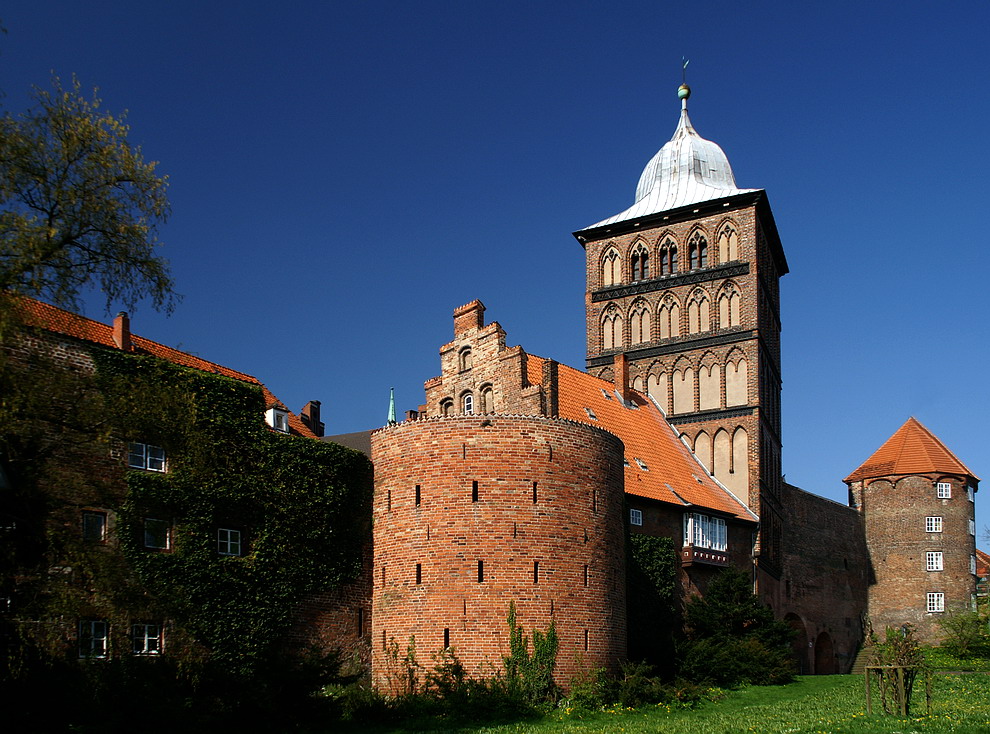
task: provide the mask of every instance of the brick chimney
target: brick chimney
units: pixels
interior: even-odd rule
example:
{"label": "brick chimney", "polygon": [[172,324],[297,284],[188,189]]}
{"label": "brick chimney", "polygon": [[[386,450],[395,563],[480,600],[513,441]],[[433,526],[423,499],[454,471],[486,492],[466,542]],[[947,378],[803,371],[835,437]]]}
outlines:
{"label": "brick chimney", "polygon": [[300,418],[310,429],[316,436],[320,437],[324,436],[325,425],[320,418],[321,401],[309,401],[302,409],[300,413]]}
{"label": "brick chimney", "polygon": [[126,312],[122,311],[116,315],[113,325],[113,340],[116,346],[121,350],[125,352],[132,351],[131,335],[130,330],[129,317]]}
{"label": "brick chimney", "polygon": [[614,383],[617,391],[624,402],[629,402],[630,396],[628,385],[629,380],[628,369],[628,365],[625,354],[621,353],[614,354],[613,363]]}
{"label": "brick chimney", "polygon": [[454,334],[457,336],[469,330],[475,329],[479,329],[484,326],[484,319],[485,305],[479,300],[475,300],[467,304],[456,309],[453,314],[454,318]]}

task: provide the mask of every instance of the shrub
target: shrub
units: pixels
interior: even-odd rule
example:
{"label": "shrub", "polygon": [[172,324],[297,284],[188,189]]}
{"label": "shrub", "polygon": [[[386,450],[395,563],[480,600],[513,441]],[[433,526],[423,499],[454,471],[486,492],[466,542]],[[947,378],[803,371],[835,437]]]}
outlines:
{"label": "shrub", "polygon": [[990,656],[990,634],[988,634],[988,618],[975,611],[970,611],[947,615],[937,621],[944,635],[942,645],[949,653],[963,658],[973,656]]}

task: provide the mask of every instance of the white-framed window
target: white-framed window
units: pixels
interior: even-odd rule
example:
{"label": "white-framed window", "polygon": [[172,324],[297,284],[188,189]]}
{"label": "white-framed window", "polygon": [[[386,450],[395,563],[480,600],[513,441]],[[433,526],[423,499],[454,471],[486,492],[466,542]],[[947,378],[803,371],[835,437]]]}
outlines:
{"label": "white-framed window", "polygon": [[128,467],[131,468],[157,472],[166,472],[166,457],[164,449],[161,447],[138,442],[130,442],[128,453]]}
{"label": "white-framed window", "polygon": [[218,554],[228,556],[241,556],[241,531],[236,529],[226,528],[218,528]]}
{"label": "white-framed window", "polygon": [[641,510],[630,508],[630,524],[637,526],[642,526],[643,522],[643,515]]}
{"label": "white-framed window", "polygon": [[977,573],[977,560],[975,554],[971,554],[970,559],[970,573],[974,575]]}
{"label": "white-framed window", "polygon": [[271,428],[278,432],[285,433],[289,433],[288,411],[280,408],[272,407],[265,411],[265,421]]}
{"label": "white-framed window", "polygon": [[943,553],[939,551],[930,551],[926,553],[926,571],[943,571]]}
{"label": "white-framed window", "polygon": [[107,535],[107,512],[84,510],[82,513],[82,537],[85,542],[90,543],[105,543]]}
{"label": "white-framed window", "polygon": [[166,520],[151,518],[144,518],[144,547],[149,549],[160,550],[169,550],[171,547],[171,530],[169,522]]}
{"label": "white-framed window", "polygon": [[936,484],[937,498],[943,499],[947,499],[951,498],[951,484],[947,482],[939,482]]}
{"label": "white-framed window", "polygon": [[108,653],[108,639],[109,623],[105,620],[84,619],[79,622],[78,642],[80,658],[95,658],[99,659],[106,658]]}
{"label": "white-framed window", "polygon": [[967,497],[970,502],[975,502],[975,492],[973,486],[967,486]]}
{"label": "white-framed window", "polygon": [[474,410],[474,403],[473,396],[470,392],[463,395],[462,401],[463,409],[463,413],[467,415],[473,414]]}
{"label": "white-framed window", "polygon": [[944,612],[944,593],[940,592],[928,592],[926,598],[926,611],[929,613]]}
{"label": "white-framed window", "polygon": [[930,533],[941,533],[943,530],[943,518],[939,516],[930,516],[925,518],[925,532]]}
{"label": "white-framed window", "polygon": [[975,520],[970,518],[969,523],[969,534],[975,536],[976,534],[976,527]]}
{"label": "white-framed window", "polygon": [[163,645],[162,625],[158,623],[136,623],[132,625],[132,652],[135,655],[150,656],[161,654]]}
{"label": "white-framed window", "polygon": [[724,519],[705,515],[700,513],[684,513],[684,545],[692,544],[696,547],[720,551],[727,551],[727,526]]}

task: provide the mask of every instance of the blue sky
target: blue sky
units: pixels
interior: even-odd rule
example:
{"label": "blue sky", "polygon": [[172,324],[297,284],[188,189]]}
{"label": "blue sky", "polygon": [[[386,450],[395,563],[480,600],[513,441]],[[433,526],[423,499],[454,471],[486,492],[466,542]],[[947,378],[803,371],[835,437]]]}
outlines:
{"label": "blue sky", "polygon": [[[844,502],[843,479],[912,414],[935,432],[978,475],[987,476],[988,348],[986,171],[990,169],[988,3],[460,2],[47,2],[9,1],[0,13],[0,84],[8,110],[24,109],[31,85],[46,85],[51,71],[99,88],[107,109],[128,110],[132,140],[169,175],[173,215],[160,234],[183,301],[169,319],[144,306],[131,316],[135,332],[258,376],[294,410],[310,399],[321,399],[329,434],[382,425],[392,385],[401,411],[423,401],[422,382],[439,371],[437,348],[452,336],[451,310],[478,297],[508,332],[509,342],[577,367],[584,366],[583,252],[570,233],[628,207],[643,165],[670,136],[677,122],[681,56],[690,57],[691,115],[697,131],[726,150],[740,186],[767,189],[792,272],[782,279],[784,468],[788,481]],[[101,301],[94,299],[86,315],[105,319]],[[990,525],[990,510],[979,510],[979,527]]]}

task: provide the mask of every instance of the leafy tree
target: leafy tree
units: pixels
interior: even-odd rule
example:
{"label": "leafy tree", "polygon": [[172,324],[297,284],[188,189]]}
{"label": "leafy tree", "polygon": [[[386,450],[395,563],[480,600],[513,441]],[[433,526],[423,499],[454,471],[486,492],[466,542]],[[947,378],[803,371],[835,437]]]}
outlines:
{"label": "leafy tree", "polygon": [[681,674],[691,680],[709,682],[724,686],[733,686],[745,682],[764,685],[789,682],[792,678],[794,663],[789,643],[793,633],[786,623],[776,620],[771,610],[752,593],[749,579],[740,571],[726,569],[711,582],[704,597],[693,597],[684,608],[688,641],[684,644]]}
{"label": "leafy tree", "polygon": [[105,294],[107,311],[113,301],[131,309],[139,300],[150,298],[155,308],[171,310],[175,298],[167,261],[156,253],[158,227],[168,216],[167,180],[157,175],[155,162],[144,162],[140,149],[129,144],[124,115],[116,116],[102,110],[99,97],[86,98],[76,78],[68,89],[54,76],[51,90],[35,89],[32,106],[18,117],[6,112],[0,117],[0,290],[39,298],[70,308],[77,307],[82,289],[96,286]]}

